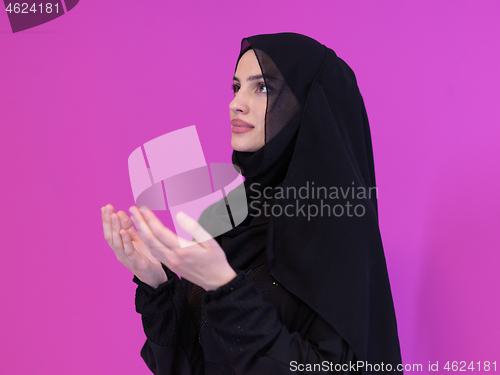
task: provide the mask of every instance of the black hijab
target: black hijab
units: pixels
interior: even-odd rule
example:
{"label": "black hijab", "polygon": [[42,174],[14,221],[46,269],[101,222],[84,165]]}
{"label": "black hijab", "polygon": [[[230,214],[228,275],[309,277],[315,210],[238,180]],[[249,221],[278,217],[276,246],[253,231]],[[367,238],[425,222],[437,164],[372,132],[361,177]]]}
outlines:
{"label": "black hijab", "polygon": [[[328,321],[342,336],[354,351],[358,360],[373,364],[392,364],[394,369],[401,361],[396,321],[384,254],[378,224],[377,203],[371,138],[366,111],[353,71],[330,49],[311,38],[295,33],[280,33],[253,36],[243,39],[238,59],[251,48],[258,59],[268,91],[268,99],[265,123],[265,145],[256,152],[233,152],[233,163],[239,166],[245,179],[244,185],[228,194],[228,200],[246,194],[249,206],[229,213],[234,217],[248,210],[249,215],[236,227],[217,238],[233,268],[249,270],[267,261],[274,278]],[[205,211],[199,222],[210,232],[223,218],[227,206],[223,200]],[[257,193],[266,187],[274,188],[271,200]],[[264,215],[263,203],[268,204],[268,216]]]}

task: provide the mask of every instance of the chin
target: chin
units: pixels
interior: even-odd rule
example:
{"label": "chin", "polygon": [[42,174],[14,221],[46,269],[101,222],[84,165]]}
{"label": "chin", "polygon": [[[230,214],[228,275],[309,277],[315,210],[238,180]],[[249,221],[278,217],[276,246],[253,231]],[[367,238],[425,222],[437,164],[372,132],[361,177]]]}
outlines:
{"label": "chin", "polygon": [[239,134],[236,134],[232,136],[231,141],[231,146],[235,151],[246,152],[254,152],[258,150],[263,147],[264,143],[263,142],[259,142],[254,139],[249,139],[245,137],[240,137]]}
{"label": "chin", "polygon": [[240,144],[232,144],[232,148],[236,151],[245,152],[251,152],[251,150],[247,147],[243,146]]}
{"label": "chin", "polygon": [[234,134],[231,141],[231,144],[232,148],[236,151],[244,152],[248,152],[252,151],[250,149],[252,148],[248,141],[246,142],[239,137],[237,137],[235,138]]}
{"label": "chin", "polygon": [[232,148],[236,151],[245,152],[253,152],[258,150],[259,149],[258,147],[254,147],[247,145],[243,145],[239,143],[235,143],[237,144],[232,144]]}

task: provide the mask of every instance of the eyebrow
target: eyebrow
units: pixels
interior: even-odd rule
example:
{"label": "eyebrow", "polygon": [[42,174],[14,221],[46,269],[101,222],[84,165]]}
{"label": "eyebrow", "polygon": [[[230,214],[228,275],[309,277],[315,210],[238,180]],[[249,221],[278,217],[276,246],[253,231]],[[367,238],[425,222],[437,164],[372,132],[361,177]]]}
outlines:
{"label": "eyebrow", "polygon": [[[254,76],[249,76],[247,79],[247,81],[257,80],[258,79],[262,79],[264,78],[263,75],[252,75]],[[233,80],[239,82],[241,81],[235,76],[233,76]]]}

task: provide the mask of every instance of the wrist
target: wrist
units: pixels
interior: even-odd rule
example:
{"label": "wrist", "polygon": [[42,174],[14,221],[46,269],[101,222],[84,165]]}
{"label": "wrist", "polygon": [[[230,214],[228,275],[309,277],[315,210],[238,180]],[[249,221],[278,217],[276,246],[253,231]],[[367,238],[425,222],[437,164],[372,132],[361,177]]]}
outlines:
{"label": "wrist", "polygon": [[206,291],[213,291],[226,284],[233,280],[237,275],[237,273],[231,268],[226,272],[218,274],[217,280],[213,280],[213,281],[202,286]]}
{"label": "wrist", "polygon": [[162,272],[162,273],[153,278],[149,275],[147,275],[144,277],[141,275],[135,275],[140,281],[155,290],[162,284],[168,281],[168,277],[165,272]]}
{"label": "wrist", "polygon": [[149,285],[155,290],[162,284],[168,281],[168,277],[164,272],[156,281],[150,284],[147,285]]}

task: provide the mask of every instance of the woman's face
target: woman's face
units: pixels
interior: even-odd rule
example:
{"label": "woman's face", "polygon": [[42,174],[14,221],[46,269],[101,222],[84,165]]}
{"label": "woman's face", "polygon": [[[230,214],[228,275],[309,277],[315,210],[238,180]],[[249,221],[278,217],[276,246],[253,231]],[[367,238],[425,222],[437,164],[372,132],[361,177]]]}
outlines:
{"label": "woman's face", "polygon": [[253,50],[249,50],[239,60],[233,81],[234,97],[229,106],[232,128],[232,134],[231,145],[235,151],[253,152],[258,150],[264,146],[265,142],[265,118],[267,102],[267,90],[258,61]]}

